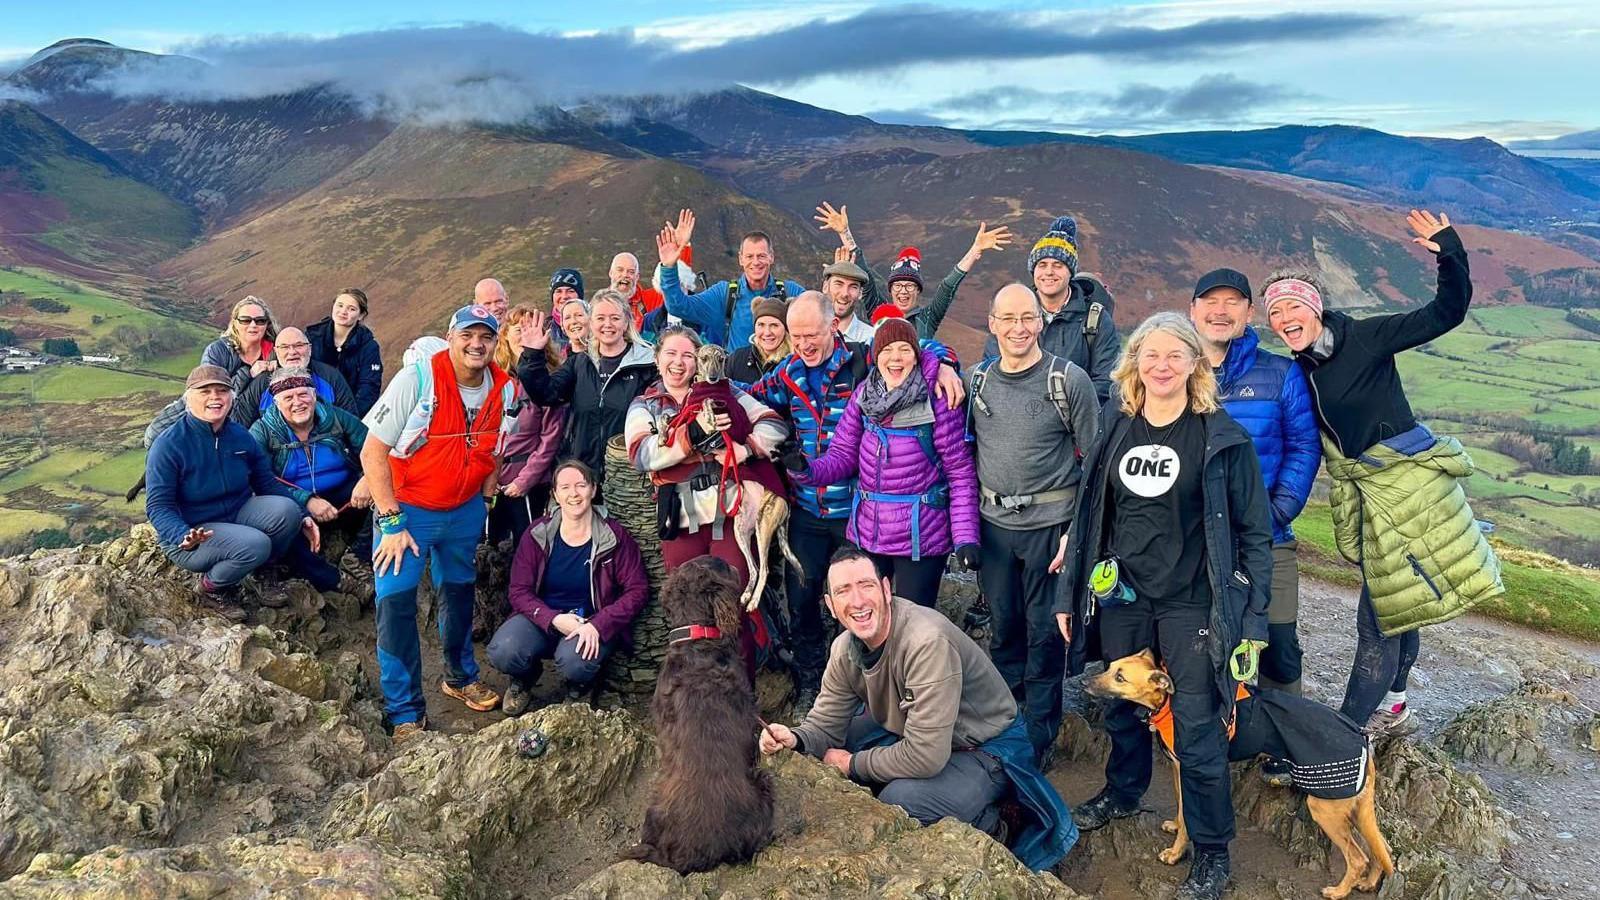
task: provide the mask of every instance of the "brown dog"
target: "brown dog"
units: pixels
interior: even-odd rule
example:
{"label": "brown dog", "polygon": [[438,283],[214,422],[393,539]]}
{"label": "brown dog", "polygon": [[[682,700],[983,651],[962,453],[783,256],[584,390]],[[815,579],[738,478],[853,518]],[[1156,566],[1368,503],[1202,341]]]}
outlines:
{"label": "brown dog", "polygon": [[685,563],[666,578],[661,598],[672,629],[651,706],[659,754],[659,769],[653,798],[645,816],[640,843],[627,852],[624,857],[655,863],[685,874],[748,860],[773,839],[773,789],[770,775],[759,767],[758,710],[737,644],[742,612],[738,601],[740,587],[736,571],[724,561],[705,555]]}
{"label": "brown dog", "polygon": [[[1342,900],[1354,889],[1366,892],[1375,891],[1383,877],[1394,872],[1390,849],[1379,827],[1375,809],[1376,770],[1370,752],[1363,750],[1355,773],[1348,773],[1349,763],[1307,766],[1308,782],[1324,778],[1320,773],[1341,768],[1354,778],[1343,777],[1335,788],[1360,783],[1354,795],[1340,800],[1307,794],[1307,805],[1315,821],[1343,855],[1347,868],[1340,883],[1322,889],[1322,895],[1333,900]],[[1159,733],[1171,763],[1178,806],[1177,818],[1163,823],[1163,830],[1176,834],[1173,845],[1159,854],[1160,861],[1172,865],[1182,859],[1188,848],[1188,836],[1183,817],[1180,769],[1171,744],[1171,732],[1157,724],[1165,710],[1174,684],[1148,649],[1110,663],[1105,672],[1085,681],[1086,690],[1097,697],[1125,700],[1154,711],[1152,730]],[[1273,746],[1275,756],[1289,760],[1298,782],[1302,771],[1272,722],[1277,716],[1292,718],[1294,730],[1336,736],[1354,729],[1354,725],[1323,704],[1275,691],[1266,699],[1241,690],[1236,710],[1237,731],[1230,729],[1230,761],[1253,758],[1266,746]],[[1356,839],[1357,830],[1367,844],[1365,852]],[[1326,785],[1305,788],[1313,791]]]}

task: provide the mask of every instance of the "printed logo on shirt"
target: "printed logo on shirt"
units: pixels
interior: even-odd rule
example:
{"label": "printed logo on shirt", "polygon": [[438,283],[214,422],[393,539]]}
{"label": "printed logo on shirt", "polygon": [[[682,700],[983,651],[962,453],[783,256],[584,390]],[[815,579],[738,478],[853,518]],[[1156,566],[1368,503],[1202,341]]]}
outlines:
{"label": "printed logo on shirt", "polygon": [[1159,497],[1166,493],[1178,479],[1181,468],[1181,461],[1176,451],[1163,445],[1141,445],[1130,448],[1118,463],[1117,474],[1123,486],[1135,495],[1147,498]]}

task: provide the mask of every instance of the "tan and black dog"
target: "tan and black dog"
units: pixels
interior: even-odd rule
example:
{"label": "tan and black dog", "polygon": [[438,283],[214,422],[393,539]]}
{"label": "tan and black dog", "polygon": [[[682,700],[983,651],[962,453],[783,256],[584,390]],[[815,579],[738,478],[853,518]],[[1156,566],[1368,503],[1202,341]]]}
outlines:
{"label": "tan and black dog", "polygon": [[[1340,900],[1354,889],[1371,893],[1394,868],[1390,848],[1378,825],[1375,806],[1376,771],[1369,744],[1354,724],[1326,705],[1274,690],[1254,694],[1240,685],[1233,726],[1229,730],[1229,759],[1236,762],[1266,753],[1289,761],[1297,788],[1307,793],[1307,805],[1315,821],[1345,858],[1346,872],[1339,883],[1322,889],[1323,897]],[[1178,809],[1176,819],[1162,823],[1163,830],[1176,834],[1173,845],[1158,855],[1162,862],[1175,865],[1188,851],[1188,835],[1184,824],[1178,762],[1174,754],[1169,701],[1174,684],[1149,650],[1111,662],[1105,672],[1086,681],[1086,690],[1097,697],[1129,701],[1152,711],[1151,729],[1159,735],[1172,766]],[[1365,851],[1355,837],[1358,830],[1367,847]]]}

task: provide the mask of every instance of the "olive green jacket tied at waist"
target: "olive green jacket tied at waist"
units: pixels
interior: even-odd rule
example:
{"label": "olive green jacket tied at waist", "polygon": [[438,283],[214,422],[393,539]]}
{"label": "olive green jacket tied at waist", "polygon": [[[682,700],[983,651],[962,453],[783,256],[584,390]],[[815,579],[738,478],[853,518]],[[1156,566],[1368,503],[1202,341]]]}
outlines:
{"label": "olive green jacket tied at waist", "polygon": [[1331,502],[1335,541],[1342,556],[1359,565],[1383,634],[1390,636],[1455,618],[1479,602],[1504,594],[1499,562],[1471,512],[1461,482],[1475,468],[1463,446],[1454,438],[1438,437],[1420,426],[1375,445],[1355,459],[1343,458],[1325,435],[1323,441],[1327,471],[1332,479]]}

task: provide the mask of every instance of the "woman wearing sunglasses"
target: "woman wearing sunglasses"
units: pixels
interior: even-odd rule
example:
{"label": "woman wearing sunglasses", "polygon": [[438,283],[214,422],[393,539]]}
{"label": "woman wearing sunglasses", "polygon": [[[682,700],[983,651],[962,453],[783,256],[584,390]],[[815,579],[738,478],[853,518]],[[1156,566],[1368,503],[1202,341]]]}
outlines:
{"label": "woman wearing sunglasses", "polygon": [[275,318],[265,302],[254,296],[248,296],[233,305],[225,331],[202,352],[201,364],[219,366],[229,373],[235,392],[239,392],[256,376],[275,369],[272,353],[278,330]]}

